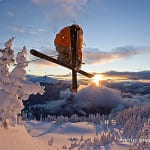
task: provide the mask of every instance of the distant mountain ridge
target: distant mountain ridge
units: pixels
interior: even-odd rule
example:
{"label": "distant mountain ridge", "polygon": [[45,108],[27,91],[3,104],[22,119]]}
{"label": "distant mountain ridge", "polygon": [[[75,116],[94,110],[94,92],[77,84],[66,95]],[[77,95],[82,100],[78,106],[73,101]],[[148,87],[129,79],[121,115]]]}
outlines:
{"label": "distant mountain ridge", "polygon": [[33,82],[46,83],[53,83],[54,84],[59,82],[59,80],[46,76],[40,76],[30,75],[25,76],[27,77],[28,81],[32,82],[35,83]]}
{"label": "distant mountain ridge", "polygon": [[123,72],[113,71],[109,71],[102,74],[105,74],[103,75],[112,76],[123,76],[128,78],[129,79],[133,79],[137,80],[135,79],[140,80],[145,79],[146,80],[150,80],[150,71],[146,71],[132,72],[127,72],[129,71]]}
{"label": "distant mountain ridge", "polygon": [[58,100],[60,95],[60,91],[65,90],[69,88],[71,88],[71,84],[66,81],[66,82],[62,80],[58,80],[47,76],[39,76],[31,75],[27,75],[27,80],[34,83],[35,82],[39,82],[40,84],[41,85],[45,87],[45,93],[42,95],[38,94],[36,95],[32,95],[29,97],[29,101],[25,101],[25,103],[29,103],[30,105],[37,104],[42,104],[46,102],[47,101]]}

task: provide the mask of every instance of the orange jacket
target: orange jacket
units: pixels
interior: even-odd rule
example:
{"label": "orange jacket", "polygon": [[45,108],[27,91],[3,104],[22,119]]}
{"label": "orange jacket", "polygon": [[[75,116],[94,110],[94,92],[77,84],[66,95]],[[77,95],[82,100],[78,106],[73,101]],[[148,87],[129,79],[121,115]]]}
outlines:
{"label": "orange jacket", "polygon": [[[59,46],[66,47],[66,48],[71,50],[71,43],[70,30],[70,26],[66,26],[68,27],[64,27],[58,34],[57,33],[54,41],[55,46]],[[77,51],[78,59],[81,63],[82,61],[82,54],[83,38],[83,31],[81,27],[77,25],[80,29],[77,36]]]}
{"label": "orange jacket", "polygon": [[55,37],[54,44],[57,45],[64,46],[68,48],[72,47],[71,46],[70,33],[70,27],[68,26],[64,28],[57,34],[56,35],[56,39]]}

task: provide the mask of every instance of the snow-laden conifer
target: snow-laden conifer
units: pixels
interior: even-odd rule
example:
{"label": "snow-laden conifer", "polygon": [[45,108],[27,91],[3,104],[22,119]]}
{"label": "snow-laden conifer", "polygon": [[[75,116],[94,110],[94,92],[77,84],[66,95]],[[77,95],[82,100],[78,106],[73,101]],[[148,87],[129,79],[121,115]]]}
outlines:
{"label": "snow-laden conifer", "polygon": [[[27,51],[26,47],[22,47],[24,48],[19,52],[18,52],[16,57],[15,58],[14,51],[12,48],[14,39],[14,37],[13,37],[6,42],[5,43],[5,48],[1,49],[0,50],[1,54],[0,61],[0,115],[1,123],[2,125],[6,124],[5,125],[9,122],[13,123],[14,125],[16,122],[16,118],[17,116],[23,108],[24,107],[22,101],[23,100],[28,100],[29,96],[29,95],[38,93],[43,94],[44,92],[44,87],[40,86],[40,84],[38,83],[31,83],[26,80],[26,71],[25,69],[28,64],[26,57]],[[15,63],[15,67],[13,67],[14,65]],[[11,69],[12,71],[9,70]]]}

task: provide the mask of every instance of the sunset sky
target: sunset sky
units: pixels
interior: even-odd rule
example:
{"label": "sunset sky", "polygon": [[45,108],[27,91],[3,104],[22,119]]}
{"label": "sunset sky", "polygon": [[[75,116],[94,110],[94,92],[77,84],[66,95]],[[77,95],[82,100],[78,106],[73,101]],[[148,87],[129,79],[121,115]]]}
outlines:
{"label": "sunset sky", "polygon": [[[81,67],[88,72],[103,72],[112,70],[119,71],[135,71],[150,70],[150,0],[0,0],[0,48],[4,48],[3,43],[13,36],[16,37],[14,44],[14,50],[20,50],[25,45],[28,50],[35,48],[49,55],[55,55],[56,53],[53,41],[57,33],[65,26],[76,23],[83,27],[84,37],[83,59],[86,64]],[[70,71],[62,67],[49,63],[46,61],[39,61],[32,63],[30,63],[27,69],[28,73],[37,75],[52,74],[57,75],[70,73]],[[35,59],[28,52],[28,59]]]}

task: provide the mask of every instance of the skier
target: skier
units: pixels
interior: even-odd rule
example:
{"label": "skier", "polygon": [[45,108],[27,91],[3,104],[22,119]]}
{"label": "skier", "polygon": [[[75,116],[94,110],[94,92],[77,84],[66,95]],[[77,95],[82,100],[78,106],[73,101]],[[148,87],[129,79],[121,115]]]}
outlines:
{"label": "skier", "polygon": [[[72,26],[69,26],[65,27],[57,34],[56,35],[54,42],[56,49],[57,52],[59,53],[58,58],[59,61],[62,62],[67,65],[71,65],[72,62],[71,61],[72,58],[70,57],[72,56],[71,51],[71,44],[70,27]],[[79,69],[81,67],[82,61],[82,53],[83,37],[83,32],[82,28],[78,25],[74,24],[76,25],[71,25],[76,27],[78,31],[77,34],[77,59],[76,63],[77,61],[76,67]]]}

